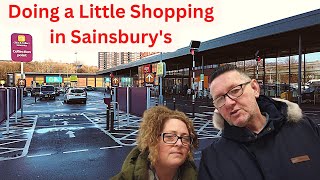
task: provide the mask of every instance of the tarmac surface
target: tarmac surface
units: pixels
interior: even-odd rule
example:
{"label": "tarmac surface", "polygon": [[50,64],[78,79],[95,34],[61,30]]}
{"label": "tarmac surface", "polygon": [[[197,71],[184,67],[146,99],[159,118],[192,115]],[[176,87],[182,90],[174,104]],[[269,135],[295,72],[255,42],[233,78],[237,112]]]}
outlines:
{"label": "tarmac surface", "polygon": [[[55,101],[37,101],[32,97],[25,97],[23,102],[24,106],[22,119],[20,112],[10,118],[8,129],[5,122],[0,125],[0,165],[1,179],[108,179],[120,171],[123,162],[127,154],[135,145],[135,139],[138,132],[139,124],[142,118],[131,115],[127,118],[127,114],[121,112],[117,121],[115,121],[115,131],[106,130],[106,108],[103,102],[104,93],[98,92],[88,92],[88,100],[86,104],[63,104],[63,95],[59,96]],[[196,102],[194,125],[198,134],[200,142],[200,147],[194,154],[196,163],[198,166],[201,156],[201,150],[210,144],[214,139],[218,137],[218,131],[213,128],[211,120],[213,108],[209,99],[198,99]],[[176,103],[173,105],[173,98],[166,97],[166,103],[169,108],[175,107],[190,116],[192,115],[192,110],[191,99],[187,99],[183,97],[175,97]],[[320,124],[320,108],[311,104],[306,104],[301,106],[305,114],[311,117],[318,124]],[[154,105],[156,99],[152,99]]]}

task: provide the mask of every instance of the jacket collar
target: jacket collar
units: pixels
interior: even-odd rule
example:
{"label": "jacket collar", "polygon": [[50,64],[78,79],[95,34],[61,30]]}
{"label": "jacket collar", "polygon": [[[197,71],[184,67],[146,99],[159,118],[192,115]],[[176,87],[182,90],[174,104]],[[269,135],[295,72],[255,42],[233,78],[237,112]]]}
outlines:
{"label": "jacket collar", "polygon": [[[276,98],[272,99],[264,95],[260,95],[257,99],[257,102],[261,112],[269,113],[269,120],[267,125],[271,130],[275,130],[281,127],[285,121],[296,122],[300,121],[302,118],[302,111],[299,106],[295,103],[290,102],[286,100]],[[216,109],[213,116],[213,121],[214,127],[222,131],[222,136],[226,138],[233,139],[237,141],[251,141],[257,138],[257,137],[254,133],[247,129],[229,125],[219,113]]]}

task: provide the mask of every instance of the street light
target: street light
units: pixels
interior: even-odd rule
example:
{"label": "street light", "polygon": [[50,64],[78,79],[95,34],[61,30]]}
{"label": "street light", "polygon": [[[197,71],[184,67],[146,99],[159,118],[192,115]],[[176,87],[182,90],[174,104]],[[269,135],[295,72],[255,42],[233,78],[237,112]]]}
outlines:
{"label": "street light", "polygon": [[195,107],[195,86],[194,82],[195,78],[195,62],[194,55],[195,57],[195,52],[197,52],[200,46],[201,42],[199,41],[192,40],[190,44],[190,52],[192,55],[193,60],[192,73],[192,88],[193,92],[192,97],[192,116],[195,117],[194,115]]}
{"label": "street light", "polygon": [[75,52],[76,60],[76,64],[77,62],[77,53],[79,52]]}

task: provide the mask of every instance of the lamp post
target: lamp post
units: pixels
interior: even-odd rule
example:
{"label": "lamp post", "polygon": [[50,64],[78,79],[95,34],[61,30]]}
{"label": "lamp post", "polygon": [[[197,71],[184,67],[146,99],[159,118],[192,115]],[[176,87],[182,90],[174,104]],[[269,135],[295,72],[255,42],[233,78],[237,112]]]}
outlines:
{"label": "lamp post", "polygon": [[197,52],[200,46],[201,42],[199,41],[192,40],[190,44],[190,52],[192,55],[193,62],[192,65],[192,86],[191,86],[193,91],[192,98],[192,117],[196,117],[194,116],[195,106],[195,82],[194,84],[195,76],[195,60],[194,55],[195,57],[195,52]]}
{"label": "lamp post", "polygon": [[[163,105],[163,91],[162,93],[163,86],[162,88],[163,75],[160,75],[159,78],[159,105]],[[162,63],[162,53],[161,51],[160,58],[160,63]],[[163,68],[162,69],[163,71]]]}
{"label": "lamp post", "polygon": [[76,60],[76,64],[77,62],[77,53],[79,52],[75,52]]}

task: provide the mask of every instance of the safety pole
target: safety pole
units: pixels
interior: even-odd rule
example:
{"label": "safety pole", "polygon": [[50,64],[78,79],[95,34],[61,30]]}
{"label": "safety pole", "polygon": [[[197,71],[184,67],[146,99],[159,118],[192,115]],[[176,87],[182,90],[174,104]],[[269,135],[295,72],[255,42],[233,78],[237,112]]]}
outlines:
{"label": "safety pole", "polygon": [[[159,103],[157,104],[162,105],[163,105],[163,91],[162,93],[163,85],[162,86],[163,76],[165,75],[160,75],[159,86]],[[161,53],[160,57],[161,55],[160,62],[162,62],[162,51]]]}
{"label": "safety pole", "polygon": [[113,105],[109,104],[111,105],[110,109],[111,113],[111,119],[110,128],[110,132],[113,132],[114,128],[114,109]]}
{"label": "safety pole", "polygon": [[150,87],[147,87],[147,109],[151,108],[150,107],[150,100],[151,102],[150,93]]}
{"label": "safety pole", "polygon": [[194,83],[195,79],[195,63],[194,52],[192,55],[193,60],[192,73],[192,91],[193,89],[192,98],[192,117],[195,117],[194,112],[195,114],[194,110],[195,112],[195,81]]}
{"label": "safety pole", "polygon": [[126,107],[127,113],[127,126],[129,126],[129,122],[130,118],[129,109],[130,103],[129,102],[130,94],[129,96],[130,89],[131,88],[127,87],[127,107],[126,105],[127,109]]}
{"label": "safety pole", "polygon": [[21,119],[23,116],[23,89],[25,88],[22,88],[21,91]]}
{"label": "safety pole", "polygon": [[15,116],[15,123],[17,123],[17,119],[18,105],[18,88],[15,88],[15,113],[16,111]]}
{"label": "safety pole", "polygon": [[106,130],[109,130],[110,116],[110,112],[109,105],[107,105],[106,112]]}
{"label": "safety pole", "polygon": [[9,107],[10,109],[9,102],[9,98],[10,98],[9,94],[10,92],[8,88],[7,91],[7,114],[6,129],[6,133],[9,134],[9,124],[10,114]]}

